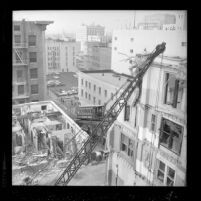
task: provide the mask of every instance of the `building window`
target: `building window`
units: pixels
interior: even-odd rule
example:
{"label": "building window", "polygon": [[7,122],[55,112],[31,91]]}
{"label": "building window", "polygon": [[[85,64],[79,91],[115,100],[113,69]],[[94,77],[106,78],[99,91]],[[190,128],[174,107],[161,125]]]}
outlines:
{"label": "building window", "polygon": [[133,157],[134,145],[134,141],[128,138],[128,137],[121,133],[121,145],[120,150],[126,153],[129,157]]}
{"label": "building window", "polygon": [[111,94],[111,99],[112,101],[114,96],[112,92]]}
{"label": "building window", "polygon": [[99,99],[98,104],[101,105],[101,100],[100,101]]}
{"label": "building window", "polygon": [[107,97],[107,90],[103,91],[105,92],[105,97]]}
{"label": "building window", "polygon": [[32,62],[37,62],[37,56],[36,52],[30,52],[29,55],[29,61]]}
{"label": "building window", "polygon": [[176,79],[175,76],[168,73],[166,74],[165,85],[165,89],[164,104],[170,105],[174,108],[180,109],[182,104],[183,94],[183,87],[184,81]]}
{"label": "building window", "polygon": [[159,161],[159,165],[157,174],[157,178],[160,182],[164,183],[165,173],[165,164],[163,162]]}
{"label": "building window", "polygon": [[87,92],[85,92],[85,97],[87,100]]}
{"label": "building window", "polygon": [[130,49],[130,53],[133,53],[133,49]]}
{"label": "building window", "polygon": [[20,31],[20,25],[14,25],[14,31]]}
{"label": "building window", "polygon": [[99,94],[101,94],[101,87],[99,87]]}
{"label": "building window", "polygon": [[83,79],[81,79],[81,83],[83,86]]}
{"label": "building window", "polygon": [[28,38],[28,42],[29,46],[36,46],[36,36],[34,35],[29,35]]}
{"label": "building window", "polygon": [[96,102],[96,97],[93,97],[93,103],[95,106]]}
{"label": "building window", "polygon": [[156,115],[152,114],[151,119],[151,131],[155,132],[156,124]]}
{"label": "building window", "polygon": [[117,49],[117,47],[114,47],[115,52]]}
{"label": "building window", "polygon": [[124,121],[129,121],[130,113],[130,106],[126,104],[125,107]]}
{"label": "building window", "polygon": [[14,35],[14,40],[15,44],[20,44],[21,42],[21,35]]}
{"label": "building window", "polygon": [[181,45],[183,46],[187,46],[187,42],[182,42]]}
{"label": "building window", "polygon": [[175,170],[174,170],[161,161],[160,160],[156,160],[158,161],[157,179],[159,180],[159,181],[167,186],[172,186],[174,185],[175,175]]}
{"label": "building window", "polygon": [[171,151],[177,154],[178,155],[180,155],[182,142],[183,133],[183,129],[182,126],[179,125],[166,119],[162,118],[161,127],[160,135],[159,144],[165,147]]}
{"label": "building window", "polygon": [[81,89],[81,95],[83,98],[83,89]]}
{"label": "building window", "polygon": [[94,93],[96,90],[96,85],[94,85]]}
{"label": "building window", "polygon": [[38,69],[36,68],[32,69],[30,69],[30,78],[33,79],[37,79],[38,77]]}
{"label": "building window", "polygon": [[17,70],[17,82],[22,82],[23,80],[23,70]]}
{"label": "building window", "polygon": [[91,95],[89,93],[88,97],[90,101],[91,99]]}
{"label": "building window", "polygon": [[167,166],[167,178],[166,185],[169,186],[173,186],[174,185],[175,171],[171,168]]}
{"label": "building window", "polygon": [[89,81],[89,89],[91,89],[91,83]]}
{"label": "building window", "polygon": [[23,95],[24,93],[24,85],[18,85],[18,95]]}
{"label": "building window", "polygon": [[121,151],[125,152],[126,154],[128,150],[127,144],[128,146],[128,139],[125,135],[121,134]]}
{"label": "building window", "polygon": [[135,117],[134,126],[136,129],[137,125],[138,112],[137,108],[135,108],[135,109]]}
{"label": "building window", "polygon": [[114,40],[117,40],[117,37],[114,37]]}
{"label": "building window", "polygon": [[35,85],[31,85],[31,94],[38,94],[38,85],[37,84]]}
{"label": "building window", "polygon": [[134,40],[134,38],[131,38],[130,41],[133,42]]}
{"label": "building window", "polygon": [[47,110],[47,105],[42,105],[41,108],[41,110]]}
{"label": "building window", "polygon": [[87,83],[88,84],[86,80],[85,82],[85,87],[87,87]]}

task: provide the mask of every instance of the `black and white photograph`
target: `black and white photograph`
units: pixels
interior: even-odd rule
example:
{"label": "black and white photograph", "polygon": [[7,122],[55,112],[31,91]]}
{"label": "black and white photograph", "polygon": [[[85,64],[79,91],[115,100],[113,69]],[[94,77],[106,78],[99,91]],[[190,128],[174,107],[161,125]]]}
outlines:
{"label": "black and white photograph", "polygon": [[186,178],[187,164],[187,10],[14,10],[12,14],[12,141],[12,186],[116,186],[183,187],[187,186]]}

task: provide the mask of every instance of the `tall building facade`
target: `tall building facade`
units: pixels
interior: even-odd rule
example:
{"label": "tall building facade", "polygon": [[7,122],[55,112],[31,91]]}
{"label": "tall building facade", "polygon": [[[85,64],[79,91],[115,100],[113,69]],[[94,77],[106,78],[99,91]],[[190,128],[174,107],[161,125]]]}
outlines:
{"label": "tall building facade", "polygon": [[89,71],[90,70],[98,70],[111,69],[111,53],[112,53],[111,49],[108,45],[104,43],[104,45],[99,44],[92,46],[88,47],[88,58],[87,63]]}
{"label": "tall building facade", "polygon": [[164,54],[167,56],[173,57],[177,56],[183,58],[185,58],[187,54],[187,32],[182,30],[174,31],[168,30],[170,31],[160,30],[116,30],[113,31],[112,48],[112,56],[111,69],[115,71],[120,73],[131,74],[129,68],[133,65],[129,61],[128,57],[135,58],[136,54],[145,52],[150,53],[154,49],[157,44],[161,44],[162,42],[166,42],[166,50]]}
{"label": "tall building facade", "polygon": [[177,59],[170,57],[165,57],[162,62],[154,62],[144,76],[142,83],[140,100],[134,108],[134,103],[137,95],[133,94],[127,103],[123,111],[122,120],[117,119],[108,133],[106,143],[110,153],[107,164],[107,185],[155,186],[186,186],[186,163],[187,159],[186,146],[187,142],[186,113],[186,75],[186,59]]}
{"label": "tall building facade", "polygon": [[87,54],[87,42],[103,42],[105,39],[105,28],[103,26],[97,25],[82,25],[78,30],[76,33],[76,41],[80,42],[81,44],[81,51]]}
{"label": "tall building facade", "polygon": [[109,70],[94,70],[89,71],[79,71],[78,74],[78,95],[81,106],[90,105],[104,105],[106,102],[108,110],[109,108],[114,101],[115,101],[117,97],[115,95],[116,91],[125,83],[127,82],[127,81],[131,76],[116,73],[116,72]]}
{"label": "tall building facade", "polygon": [[[129,68],[133,66],[133,62],[130,63],[128,57],[132,57],[132,61],[136,61],[138,57],[142,59],[156,47],[156,45],[166,42],[166,49],[164,53],[155,58],[154,62],[150,67],[143,78],[141,87],[132,94],[123,111],[125,113],[116,120],[108,132],[106,142],[107,148],[110,152],[107,163],[107,177],[108,185],[166,186],[186,186],[186,147],[187,141],[186,120],[186,76],[187,54],[187,36],[186,31],[180,30],[175,31],[151,30],[121,30],[113,32],[112,63],[112,69],[119,73],[132,74]],[[135,104],[139,93],[139,102]]]}
{"label": "tall building facade", "polygon": [[46,26],[54,22],[51,21],[27,21],[23,20],[21,21],[13,21],[13,82],[13,92],[12,96],[13,104],[25,103],[25,102],[46,100],[46,71],[45,38],[45,34]]}
{"label": "tall building facade", "polygon": [[47,39],[46,42],[46,50],[47,54],[46,55],[47,69],[47,73],[60,72],[75,72],[77,71],[76,62],[76,57],[78,54],[80,50],[80,43],[78,42],[70,42],[62,40],[57,40]]}

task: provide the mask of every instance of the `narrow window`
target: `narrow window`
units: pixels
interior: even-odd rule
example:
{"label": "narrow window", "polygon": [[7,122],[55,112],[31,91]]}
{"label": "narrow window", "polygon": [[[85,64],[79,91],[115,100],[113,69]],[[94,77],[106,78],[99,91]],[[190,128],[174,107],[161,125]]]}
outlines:
{"label": "narrow window", "polygon": [[107,90],[105,90],[105,97],[107,97]]}
{"label": "narrow window", "polygon": [[158,160],[158,165],[159,163],[158,167],[157,178],[160,182],[164,183],[165,173],[165,164],[162,162]]}
{"label": "narrow window", "polygon": [[18,85],[18,95],[23,95],[24,93],[24,85]]}
{"label": "narrow window", "polygon": [[155,132],[156,120],[156,115],[152,114],[151,119],[151,131]]}
{"label": "narrow window", "polygon": [[37,56],[36,52],[30,52],[29,55],[29,61],[32,62],[37,62]]}
{"label": "narrow window", "polygon": [[130,113],[130,106],[126,104],[125,107],[124,121],[129,121]]}
{"label": "narrow window", "polygon": [[36,36],[34,35],[29,35],[28,38],[28,42],[29,46],[36,46]]}
{"label": "narrow window", "polygon": [[38,69],[36,68],[32,69],[30,69],[30,78],[33,79],[37,79],[38,77]]}
{"label": "narrow window", "polygon": [[38,85],[31,85],[31,94],[38,94]]}

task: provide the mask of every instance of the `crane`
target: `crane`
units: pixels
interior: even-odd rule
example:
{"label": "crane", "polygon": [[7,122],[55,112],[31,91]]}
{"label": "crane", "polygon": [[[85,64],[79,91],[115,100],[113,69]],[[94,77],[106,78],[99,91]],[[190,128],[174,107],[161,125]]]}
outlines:
{"label": "crane", "polygon": [[140,69],[138,73],[128,85],[118,98],[110,108],[105,114],[104,117],[92,131],[92,135],[88,138],[80,149],[75,155],[71,161],[63,172],[57,180],[55,184],[56,185],[67,185],[82,165],[87,159],[100,140],[102,136],[98,135],[99,128],[100,129],[102,129],[102,135],[105,135],[108,130],[117,118],[119,114],[122,110],[132,94],[141,81],[146,72],[156,57],[160,54],[164,52],[166,47],[166,43],[164,42],[160,44],[156,46],[156,47],[147,58],[140,67]]}

